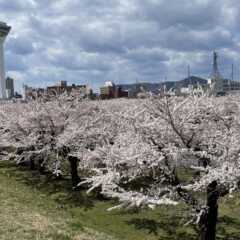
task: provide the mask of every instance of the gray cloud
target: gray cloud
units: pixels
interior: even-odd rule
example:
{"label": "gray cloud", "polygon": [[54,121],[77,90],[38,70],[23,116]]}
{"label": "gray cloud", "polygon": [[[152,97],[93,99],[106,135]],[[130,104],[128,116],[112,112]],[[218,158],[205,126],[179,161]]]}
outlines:
{"label": "gray cloud", "polygon": [[31,39],[26,38],[22,37],[17,37],[19,38],[9,38],[8,42],[7,40],[6,48],[10,50],[13,54],[20,55],[26,55],[30,54],[34,52],[33,41],[32,43]]}
{"label": "gray cloud", "polygon": [[213,27],[222,21],[221,16],[221,9],[219,9],[219,5],[221,5],[221,0],[217,3],[213,1],[200,1],[196,0],[192,1],[186,0],[171,0],[171,2],[159,0],[160,1],[145,1],[144,4],[138,2],[139,6],[138,7],[139,11],[138,16],[140,17],[142,16],[147,19],[158,22],[161,28],[165,28],[170,27],[174,25],[183,26],[190,29],[194,28],[197,29],[208,29]]}
{"label": "gray cloud", "polygon": [[37,86],[52,84],[57,81],[63,79],[76,83],[91,83],[96,89],[106,80],[113,80],[119,83],[134,82],[138,79],[149,81],[158,81],[166,76],[171,80],[176,80],[186,75],[186,66],[190,64],[193,73],[203,76],[209,76],[211,71],[211,51],[217,49],[221,54],[220,64],[223,74],[228,75],[231,63],[240,64],[239,52],[240,48],[239,22],[240,10],[240,3],[236,0],[219,0],[217,5],[213,0],[170,0],[145,0],[141,1],[135,0],[111,0],[107,1],[97,0],[51,0],[27,0],[23,1],[17,0],[8,1],[0,0],[0,19],[10,24],[12,28],[10,35],[7,39],[5,46],[6,50],[6,67],[8,74],[12,74],[19,82]]}

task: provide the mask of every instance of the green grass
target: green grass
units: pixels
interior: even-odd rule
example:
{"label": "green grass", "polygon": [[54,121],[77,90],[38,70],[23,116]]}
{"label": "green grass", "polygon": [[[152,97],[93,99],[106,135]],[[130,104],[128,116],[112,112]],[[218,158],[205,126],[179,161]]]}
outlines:
{"label": "green grass", "polygon": [[[186,206],[182,205],[176,207],[168,206],[164,206],[153,210],[144,210],[137,212],[118,211],[108,212],[105,210],[114,205],[113,201],[96,200],[96,198],[87,196],[83,193],[71,191],[71,184],[69,179],[61,180],[55,180],[43,175],[40,175],[36,172],[27,171],[6,163],[1,162],[0,165],[0,239],[9,240],[20,239],[26,239],[81,240],[102,240],[114,239],[135,240],[193,240],[197,239],[196,231],[191,227],[183,226],[187,221],[189,212]],[[218,228],[218,239],[235,240],[240,239],[240,200],[237,195],[234,199],[223,200],[220,205],[220,214]]]}

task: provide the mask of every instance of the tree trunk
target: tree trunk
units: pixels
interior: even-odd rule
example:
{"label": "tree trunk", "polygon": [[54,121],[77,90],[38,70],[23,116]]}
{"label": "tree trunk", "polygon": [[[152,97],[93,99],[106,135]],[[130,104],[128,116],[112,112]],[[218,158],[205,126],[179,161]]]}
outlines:
{"label": "tree trunk", "polygon": [[44,164],[44,160],[45,159],[41,158],[39,160],[39,169],[38,169],[40,174],[45,174],[46,172],[45,165]]}
{"label": "tree trunk", "polygon": [[32,170],[36,170],[35,162],[34,159],[30,159],[30,169]]}
{"label": "tree trunk", "polygon": [[216,228],[218,213],[218,205],[219,191],[217,187],[217,183],[218,182],[214,181],[208,185],[207,190],[207,207],[208,209],[205,215],[202,219],[202,223],[200,227],[201,231],[201,235],[200,240],[215,240],[216,238]]}
{"label": "tree trunk", "polygon": [[78,174],[78,161],[79,161],[77,157],[71,156],[69,156],[68,159],[70,163],[71,173],[72,180],[72,184],[73,188],[76,188],[78,184],[81,180]]}

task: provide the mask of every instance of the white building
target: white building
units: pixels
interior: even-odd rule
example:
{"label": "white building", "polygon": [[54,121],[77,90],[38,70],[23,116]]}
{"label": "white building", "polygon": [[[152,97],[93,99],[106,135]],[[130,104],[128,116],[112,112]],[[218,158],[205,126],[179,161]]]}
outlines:
{"label": "white building", "polygon": [[4,42],[7,36],[11,29],[12,28],[5,23],[1,22],[0,23],[0,98],[2,99],[6,98],[6,88],[5,73],[4,56]]}

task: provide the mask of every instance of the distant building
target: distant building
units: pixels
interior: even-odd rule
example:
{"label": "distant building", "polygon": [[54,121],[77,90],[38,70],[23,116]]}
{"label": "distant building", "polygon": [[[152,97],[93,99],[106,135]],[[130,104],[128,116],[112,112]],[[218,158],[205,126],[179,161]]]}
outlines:
{"label": "distant building", "polygon": [[14,97],[14,79],[13,79],[9,77],[7,77],[6,80],[6,98],[10,99]]}
{"label": "distant building", "polygon": [[[137,81],[134,85],[134,87],[128,90],[129,99],[130,98],[142,98],[143,95],[146,96],[143,94],[141,93],[145,93],[147,90],[151,90],[150,91],[154,89],[148,89],[148,86],[143,86],[138,82]],[[145,83],[144,85],[148,84],[149,83]]]}
{"label": "distant building", "polygon": [[[238,81],[231,80],[227,79],[222,79],[222,84],[221,91],[216,91],[217,90],[213,88],[215,87],[212,87],[215,91],[212,91],[216,94],[214,95],[223,95],[231,93],[238,92],[240,91],[240,82]],[[214,83],[215,82],[210,81],[210,87],[213,86]]]}
{"label": "distant building", "polygon": [[128,98],[129,96],[129,92],[127,91],[123,91],[121,86],[117,86],[116,88],[116,92],[115,97],[118,98]]}
{"label": "distant building", "polygon": [[67,81],[60,81],[59,86],[66,87],[67,87]]}
{"label": "distant building", "polygon": [[52,86],[47,87],[46,89],[42,88],[35,88],[29,87],[25,85],[24,87],[24,91],[25,99],[28,100],[34,100],[40,97],[45,97],[46,99],[59,96],[63,94],[65,94],[69,96],[71,95],[76,97],[85,98],[92,98],[93,93],[91,88],[87,85],[77,85],[73,84],[68,86],[66,81],[60,81],[59,84]]}
{"label": "distant building", "polygon": [[24,85],[24,99],[27,100],[35,100],[40,97],[42,97],[45,93],[45,89],[43,88],[36,88],[30,87],[26,85]]}
{"label": "distant building", "polygon": [[64,93],[65,93],[68,95],[73,95],[83,97],[91,97],[93,93],[91,88],[87,85],[77,85],[73,84],[68,86],[67,83],[67,81],[60,81],[60,82],[58,85],[47,87],[46,91],[48,95],[53,96],[58,96]]}
{"label": "distant building", "polygon": [[239,91],[240,89],[240,82],[238,81],[236,81],[224,79],[224,90],[227,91]]}
{"label": "distant building", "polygon": [[118,86],[111,82],[112,81],[107,81],[103,87],[100,87],[100,98],[103,99],[120,98],[124,97],[128,97],[128,91],[122,91],[122,90],[121,86]]}
{"label": "distant building", "polygon": [[103,87],[100,87],[100,98],[103,99],[107,99],[114,98],[115,92],[115,88],[116,88],[115,84],[110,81],[107,81]]}
{"label": "distant building", "polygon": [[17,99],[21,99],[22,97],[22,95],[17,92],[14,93],[14,98]]}
{"label": "distant building", "polygon": [[184,94],[188,95],[191,94],[192,90],[193,89],[191,85],[188,87],[184,87],[180,88],[179,94],[181,94],[186,95]]}
{"label": "distant building", "polygon": [[183,87],[178,90],[178,92],[175,91],[175,93],[177,96],[181,96],[196,95],[203,95],[205,91],[206,93],[207,86],[205,85],[197,84],[196,86],[189,84],[189,86],[187,87]]}

